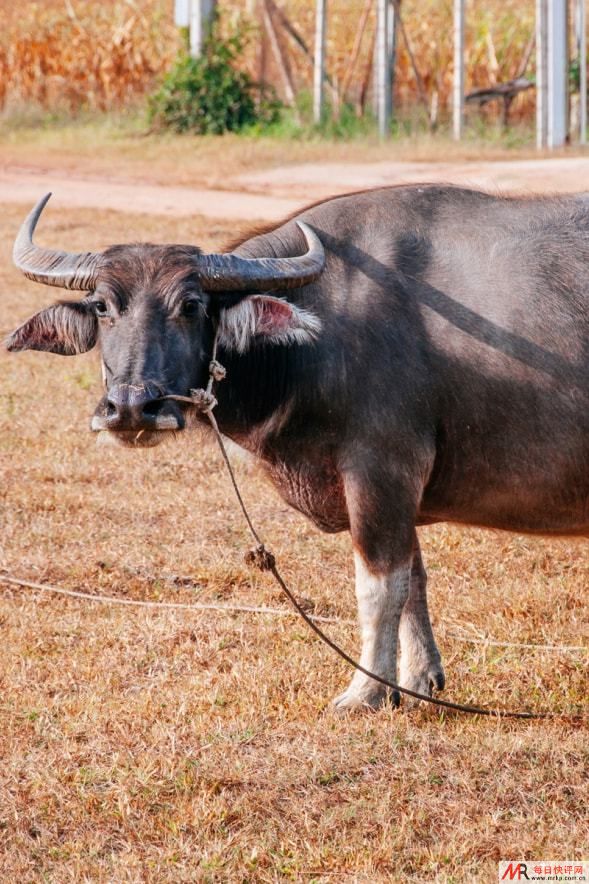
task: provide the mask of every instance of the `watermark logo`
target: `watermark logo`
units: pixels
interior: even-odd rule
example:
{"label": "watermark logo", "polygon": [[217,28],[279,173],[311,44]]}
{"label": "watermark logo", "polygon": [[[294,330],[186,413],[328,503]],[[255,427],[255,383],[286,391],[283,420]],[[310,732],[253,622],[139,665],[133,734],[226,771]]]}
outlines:
{"label": "watermark logo", "polygon": [[589,861],[548,861],[510,860],[499,863],[499,882],[525,881],[546,882],[589,882]]}

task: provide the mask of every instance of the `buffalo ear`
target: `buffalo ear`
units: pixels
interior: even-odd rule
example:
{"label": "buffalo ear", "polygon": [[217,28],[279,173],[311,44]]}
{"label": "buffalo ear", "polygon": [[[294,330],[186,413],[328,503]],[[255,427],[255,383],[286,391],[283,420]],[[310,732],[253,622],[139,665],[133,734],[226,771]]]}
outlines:
{"label": "buffalo ear", "polygon": [[254,295],[245,298],[236,305],[225,309],[221,312],[219,329],[220,341],[224,347],[243,353],[251,346],[255,339],[264,340],[274,344],[310,343],[317,337],[321,329],[321,321],[315,314],[283,299],[268,295]]}
{"label": "buffalo ear", "polygon": [[95,312],[88,302],[59,302],[41,311],[33,316],[11,334],[6,341],[8,351],[36,350],[46,351],[62,355],[76,355],[90,350],[96,343],[98,331],[98,322]]}

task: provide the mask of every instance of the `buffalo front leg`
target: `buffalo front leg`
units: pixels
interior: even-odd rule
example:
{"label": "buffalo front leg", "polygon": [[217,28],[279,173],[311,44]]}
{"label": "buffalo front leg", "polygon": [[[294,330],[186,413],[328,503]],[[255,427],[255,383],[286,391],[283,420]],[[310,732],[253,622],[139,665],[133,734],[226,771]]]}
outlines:
{"label": "buffalo front leg", "polygon": [[431,696],[434,689],[442,690],[446,682],[440,654],[435,641],[429,615],[426,590],[427,579],[417,538],[415,538],[413,560],[411,570],[409,594],[400,618],[399,633],[401,650],[400,673],[400,685],[414,691]]}
{"label": "buffalo front leg", "polygon": [[[366,670],[396,684],[398,635],[401,616],[409,595],[413,553],[415,504],[411,493],[398,482],[391,493],[390,484],[386,496],[375,493],[375,489],[383,489],[384,482],[361,483],[355,476],[346,479],[346,493],[354,551],[357,604],[362,646],[360,663]],[[366,707],[376,709],[389,699],[398,704],[399,694],[361,671],[356,671],[347,690],[335,699],[334,704],[338,711],[346,711]],[[395,512],[391,512],[390,500],[396,501]]]}
{"label": "buffalo front leg", "polygon": [[[359,663],[366,669],[392,682],[396,682],[397,639],[401,615],[409,593],[411,559],[406,561],[387,573],[373,573],[359,552],[355,552],[356,590],[362,647]],[[398,706],[399,694],[361,672],[356,671],[347,690],[335,699],[334,704],[338,711],[346,711],[363,707],[375,709],[390,699]]]}

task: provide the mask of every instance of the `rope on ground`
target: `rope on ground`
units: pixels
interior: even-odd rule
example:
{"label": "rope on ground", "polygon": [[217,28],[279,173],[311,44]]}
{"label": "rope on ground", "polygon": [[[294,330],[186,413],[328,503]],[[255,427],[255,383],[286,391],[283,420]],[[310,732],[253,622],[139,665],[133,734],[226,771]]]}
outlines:
{"label": "rope on ground", "polygon": [[[295,610],[259,606],[230,604],[163,602],[150,600],[127,599],[115,596],[99,595],[68,589],[50,584],[31,581],[0,574],[0,583],[27,588],[43,592],[62,595],[83,600],[106,604],[121,605],[157,609],[172,609],[257,614],[284,617],[297,617]],[[589,653],[589,647],[583,646],[505,642],[497,641],[491,638],[460,635],[452,630],[446,630],[446,636],[460,642],[495,647],[516,648],[556,652]],[[310,618],[318,622],[347,625],[356,625],[356,620],[310,614]]]}
{"label": "rope on ground", "polygon": [[[239,605],[231,604],[196,603],[164,602],[149,600],[143,600],[127,599],[114,596],[100,595],[73,590],[48,584],[31,581],[0,574],[0,583],[7,584],[99,603],[158,609],[172,609],[247,613],[294,617],[296,613],[287,609],[279,609],[262,606]],[[311,618],[320,622],[333,623],[354,623],[337,618],[310,614]]]}

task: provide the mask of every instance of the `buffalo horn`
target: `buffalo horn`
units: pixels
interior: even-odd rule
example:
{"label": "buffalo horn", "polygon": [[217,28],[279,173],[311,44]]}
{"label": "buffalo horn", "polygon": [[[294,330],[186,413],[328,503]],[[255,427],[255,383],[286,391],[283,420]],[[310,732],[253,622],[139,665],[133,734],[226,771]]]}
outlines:
{"label": "buffalo horn", "polygon": [[198,263],[199,276],[203,290],[209,292],[254,292],[289,289],[302,286],[312,282],[319,277],[325,266],[325,253],[319,237],[305,222],[296,221],[304,236],[308,249],[302,256],[282,258],[246,258],[231,254],[213,254],[200,257]]}
{"label": "buffalo horn", "polygon": [[36,204],[23,223],[16,238],[13,251],[13,260],[15,265],[26,277],[37,282],[73,290],[90,291],[95,285],[97,271],[102,257],[100,253],[71,253],[38,247],[33,242],[32,238],[39,218],[51,195],[49,192]]}

